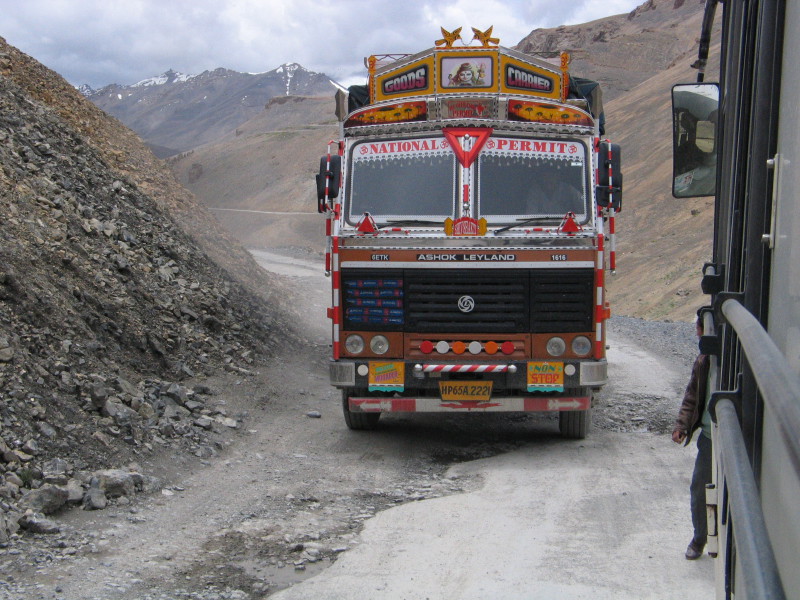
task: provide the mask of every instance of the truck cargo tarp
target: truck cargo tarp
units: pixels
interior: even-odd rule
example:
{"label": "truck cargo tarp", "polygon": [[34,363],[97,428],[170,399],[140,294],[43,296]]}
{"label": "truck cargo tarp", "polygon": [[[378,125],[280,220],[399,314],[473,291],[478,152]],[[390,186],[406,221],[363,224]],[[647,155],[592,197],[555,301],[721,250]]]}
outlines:
{"label": "truck cargo tarp", "polygon": [[595,119],[599,119],[599,126],[601,135],[605,134],[605,119],[602,100],[602,90],[598,82],[591,80],[575,76],[570,76],[569,83],[569,97],[583,99],[587,101],[589,105],[591,113]]}
{"label": "truck cargo tarp", "polygon": [[348,112],[351,112],[369,104],[369,89],[367,85],[351,85],[348,89]]}

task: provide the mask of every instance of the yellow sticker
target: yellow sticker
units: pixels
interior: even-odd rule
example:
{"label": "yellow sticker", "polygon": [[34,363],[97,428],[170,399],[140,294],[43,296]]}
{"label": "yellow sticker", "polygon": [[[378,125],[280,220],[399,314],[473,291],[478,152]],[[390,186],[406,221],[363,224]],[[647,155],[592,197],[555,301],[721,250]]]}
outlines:
{"label": "yellow sticker", "polygon": [[564,387],[564,371],[562,362],[551,362],[529,362],[527,370],[527,387],[528,391],[563,391]]}
{"label": "yellow sticker", "polygon": [[405,371],[405,364],[402,362],[369,362],[369,376],[368,387],[370,391],[392,391],[404,389]]}

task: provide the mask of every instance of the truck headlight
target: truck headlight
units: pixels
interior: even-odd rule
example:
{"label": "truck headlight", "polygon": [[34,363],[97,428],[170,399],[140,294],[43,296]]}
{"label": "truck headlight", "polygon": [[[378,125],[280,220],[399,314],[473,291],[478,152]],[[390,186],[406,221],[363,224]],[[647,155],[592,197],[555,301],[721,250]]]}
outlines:
{"label": "truck headlight", "polygon": [[562,338],[558,337],[554,337],[549,339],[546,345],[546,349],[549,355],[556,357],[563,355],[566,350],[566,344]]}
{"label": "truck headlight", "polygon": [[353,354],[359,354],[364,351],[365,346],[363,338],[359,335],[349,335],[345,341],[345,347],[348,353]]}
{"label": "truck headlight", "polygon": [[587,337],[583,336],[576,336],[573,340],[571,346],[573,353],[579,356],[584,356],[590,353],[592,348],[592,343]]}
{"label": "truck headlight", "polygon": [[389,343],[388,339],[384,336],[380,335],[375,335],[370,341],[370,347],[373,353],[380,355],[385,354],[389,349]]}

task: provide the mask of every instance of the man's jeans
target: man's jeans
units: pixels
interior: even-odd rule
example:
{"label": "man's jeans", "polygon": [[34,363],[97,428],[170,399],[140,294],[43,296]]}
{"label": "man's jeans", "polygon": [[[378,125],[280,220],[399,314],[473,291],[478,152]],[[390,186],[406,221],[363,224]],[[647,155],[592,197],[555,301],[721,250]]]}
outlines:
{"label": "man's jeans", "polygon": [[705,546],[707,538],[706,493],[705,487],[707,483],[711,483],[712,469],[712,440],[698,431],[697,447],[698,451],[690,488],[692,521],[694,529],[693,541],[701,548]]}

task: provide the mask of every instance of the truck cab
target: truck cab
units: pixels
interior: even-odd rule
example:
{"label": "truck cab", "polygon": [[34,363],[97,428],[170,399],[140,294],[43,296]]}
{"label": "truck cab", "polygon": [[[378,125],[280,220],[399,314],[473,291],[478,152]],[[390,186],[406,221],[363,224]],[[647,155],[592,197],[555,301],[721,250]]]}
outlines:
{"label": "truck cab", "polygon": [[369,84],[337,97],[341,137],[331,142],[317,178],[319,210],[327,216],[328,250],[325,263],[332,282],[330,316],[332,323],[331,384],[342,389],[345,420],[352,429],[372,429],[384,412],[559,412],[562,434],[582,438],[589,432],[593,391],[606,383],[605,328],[610,309],[605,294],[605,271],[613,267],[614,214],[621,209],[620,148],[601,138],[603,115],[598,84],[569,76],[567,55],[540,57],[523,54],[486,40],[475,46],[455,46],[445,38],[435,47],[414,55],[381,55],[368,58]]}

